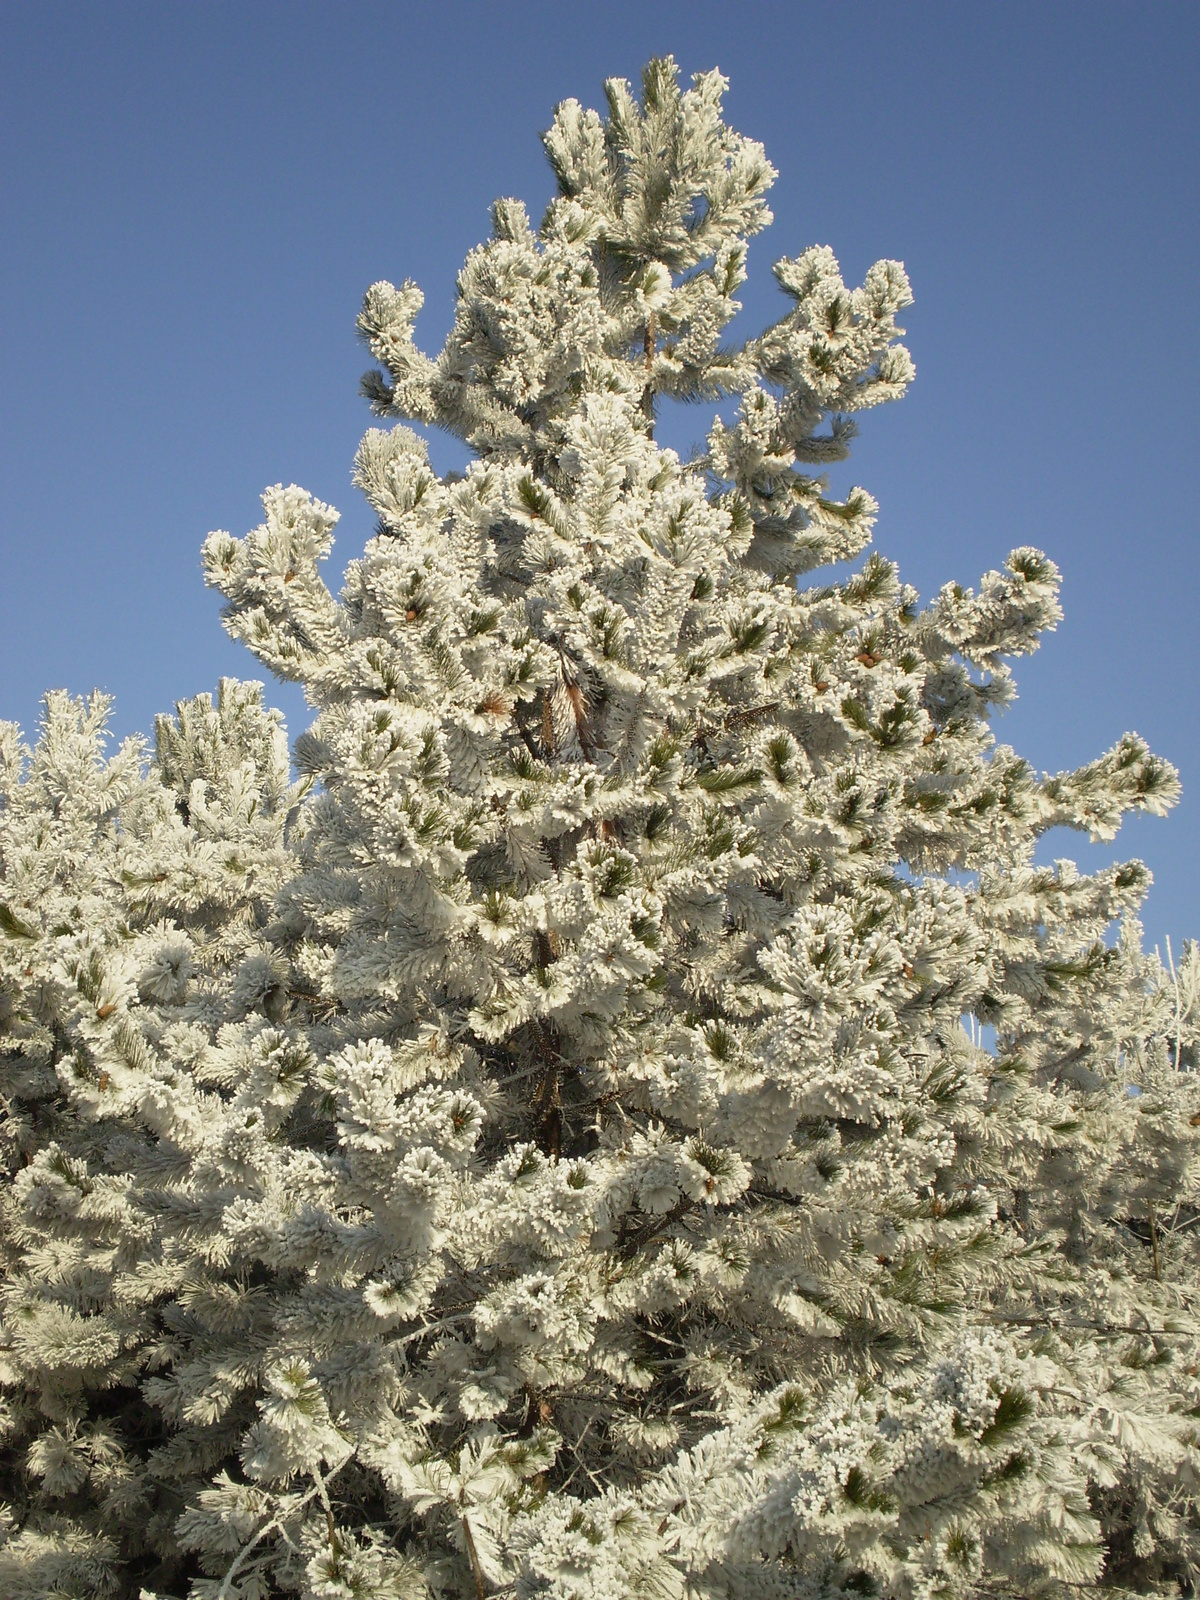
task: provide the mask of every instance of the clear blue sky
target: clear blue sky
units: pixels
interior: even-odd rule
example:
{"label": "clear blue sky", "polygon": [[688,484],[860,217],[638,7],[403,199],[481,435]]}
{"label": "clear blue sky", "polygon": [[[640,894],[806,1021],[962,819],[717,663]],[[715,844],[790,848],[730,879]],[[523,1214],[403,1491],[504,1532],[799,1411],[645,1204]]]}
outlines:
{"label": "clear blue sky", "polygon": [[[926,596],[950,578],[971,582],[1019,543],[1044,546],[1065,571],[1066,623],[1019,672],[1020,699],[999,732],[1043,769],[1077,765],[1134,727],[1182,769],[1186,799],[1168,822],[1144,819],[1123,832],[1116,852],[1143,856],[1158,879],[1145,915],[1150,942],[1200,933],[1200,714],[1198,708],[1200,277],[1200,7],[1194,3],[651,3],[647,4],[289,3],[0,3],[0,712],[32,730],[44,687],[113,691],[118,732],[148,729],[154,712],[230,673],[258,676],[254,662],[224,637],[198,567],[205,532],[253,526],[263,485],[295,480],[344,510],[334,566],[358,551],[371,523],[349,482],[351,456],[368,419],[355,387],[366,361],[352,328],[362,289],[377,277],[416,278],[428,295],[418,335],[436,349],[450,318],[455,273],[497,194],[517,194],[537,213],[551,187],[536,135],[561,97],[599,104],[601,80],[671,51],[687,72],[718,65],[730,79],[729,120],[764,143],[779,172],[773,229],[752,247],[746,319],[775,314],[769,261],[815,242],[832,244],[849,278],[883,254],[906,261],[918,302],[905,318],[919,375],[908,400],[865,416],[851,474],[882,502],[876,544]],[[1052,847],[1090,866],[1113,855],[1066,835]],[[276,693],[294,733],[304,711],[295,693]]]}

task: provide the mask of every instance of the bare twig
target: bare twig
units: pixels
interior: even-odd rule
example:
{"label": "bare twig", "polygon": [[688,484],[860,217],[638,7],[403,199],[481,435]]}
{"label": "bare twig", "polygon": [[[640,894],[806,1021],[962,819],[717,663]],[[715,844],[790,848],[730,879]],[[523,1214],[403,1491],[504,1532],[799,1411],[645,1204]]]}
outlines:
{"label": "bare twig", "polygon": [[460,1519],[474,1578],[477,1600],[486,1600],[485,1580],[468,1517],[463,1513]]}
{"label": "bare twig", "polygon": [[443,1331],[471,1320],[472,1312],[464,1312],[454,1315],[445,1317],[435,1322],[426,1324],[393,1343],[392,1348],[400,1348],[431,1334]]}
{"label": "bare twig", "polygon": [[[228,1600],[231,1593],[230,1586],[252,1551],[273,1532],[280,1531],[284,1523],[290,1520],[315,1499],[321,1499],[327,1512],[331,1518],[326,1482],[317,1469],[313,1469],[316,1480],[314,1487],[297,1501],[291,1501],[266,1522],[239,1552],[224,1576],[215,1600]],[[329,1474],[330,1481],[344,1468],[355,1455],[353,1446]]]}

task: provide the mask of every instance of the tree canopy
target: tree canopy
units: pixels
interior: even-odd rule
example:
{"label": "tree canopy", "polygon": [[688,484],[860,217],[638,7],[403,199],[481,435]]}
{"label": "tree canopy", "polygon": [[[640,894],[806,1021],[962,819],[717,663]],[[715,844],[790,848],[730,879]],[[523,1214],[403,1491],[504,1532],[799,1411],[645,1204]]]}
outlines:
{"label": "tree canopy", "polygon": [[[605,87],[606,115],[563,102],[543,139],[559,191],[537,227],[507,198],[461,271],[453,327],[436,358],[416,347],[417,287],[374,284],[357,322],[376,364],[363,385],[376,414],[353,470],[379,524],[336,595],[322,575],[338,514],[296,486],[268,489],[259,528],[206,540],[206,579],[226,597],[226,625],[276,678],[301,683],[315,717],[291,750],[258,685],[227,681],[159,720],[154,746],[104,747],[105,700],[51,695],[32,751],[7,724],[0,740],[0,1092],[3,1096],[0,1589],[12,1596],[444,1600],[510,1593],[527,1600],[796,1600],[1191,1591],[1196,1522],[1200,960],[1193,945],[1167,967],[1141,952],[1136,914],[1150,877],[1136,860],[1089,875],[1034,859],[1040,836],[1059,826],[1111,840],[1126,812],[1168,810],[1177,775],[1134,734],[1082,769],[1041,775],[992,733],[1022,657],[1059,618],[1054,562],[1022,546],[971,589],[949,582],[927,605],[870,546],[877,505],[863,488],[835,499],[821,469],[848,456],[859,411],[902,396],[914,373],[895,318],[912,299],[903,266],[882,260],[852,289],[825,246],[776,263],[781,317],[757,338],[727,338],[774,172],[762,148],[724,125],[718,72],[682,85],[669,58]],[[661,400],[729,402],[689,461],[654,439]],[[417,426],[447,430],[471,448],[467,471],[438,477]]]}

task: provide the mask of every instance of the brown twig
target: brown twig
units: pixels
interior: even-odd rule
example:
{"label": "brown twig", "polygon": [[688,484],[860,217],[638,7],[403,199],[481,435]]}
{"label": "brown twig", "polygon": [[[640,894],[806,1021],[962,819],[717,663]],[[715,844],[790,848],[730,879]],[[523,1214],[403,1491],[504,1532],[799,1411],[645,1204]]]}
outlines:
{"label": "brown twig", "polygon": [[[543,1063],[544,1074],[533,1101],[532,1108],[540,1120],[538,1142],[546,1154],[557,1162],[561,1152],[562,1127],[561,1092],[562,1059],[550,1029],[539,1019],[534,1019],[532,1030],[537,1053]],[[556,930],[535,930],[536,961],[543,971],[551,966],[559,954],[559,940]]]}
{"label": "brown twig", "polygon": [[617,1243],[618,1250],[626,1257],[632,1256],[667,1228],[680,1220],[691,1208],[693,1202],[684,1196],[670,1212],[657,1217],[637,1231],[627,1237],[619,1235]]}
{"label": "brown twig", "polygon": [[460,1518],[474,1578],[477,1600],[486,1600],[485,1580],[469,1521],[464,1512]]}
{"label": "brown twig", "polygon": [[516,701],[513,707],[512,717],[521,738],[526,748],[533,759],[538,762],[542,762],[542,756],[535,745],[526,723],[524,714],[525,709],[524,702]]}

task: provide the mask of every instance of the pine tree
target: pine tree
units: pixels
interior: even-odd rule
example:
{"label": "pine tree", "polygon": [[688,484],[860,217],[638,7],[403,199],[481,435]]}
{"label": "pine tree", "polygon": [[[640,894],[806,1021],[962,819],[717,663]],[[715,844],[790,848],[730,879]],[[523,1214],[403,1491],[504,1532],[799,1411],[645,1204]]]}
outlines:
{"label": "pine tree", "polygon": [[[901,265],[881,261],[851,290],[825,247],[775,265],[787,309],[760,338],[725,341],[774,173],[761,147],[724,125],[717,72],[683,90],[670,59],[606,86],[607,118],[565,101],[544,140],[559,190],[537,230],[510,199],[462,270],[453,329],[436,359],[415,346],[416,286],[373,285],[358,320],[377,367],[363,382],[377,416],[354,467],[379,526],[335,597],[321,576],[337,514],[296,487],[268,490],[260,528],[204,546],[230,629],[277,678],[301,683],[316,716],[292,752],[257,686],[227,683],[160,720],[155,748],[103,753],[104,702],[51,697],[32,753],[9,728],[0,746],[0,1043],[7,1177],[2,1196],[3,1594],[333,1600],[512,1595],[570,1600],[733,1600],[1187,1592],[1200,1557],[1198,1323],[1200,961],[1194,945],[1167,968],[1141,952],[1136,912],[1150,879],[1138,861],[1087,875],[1033,863],[1037,838],[1062,825],[1111,840],[1126,811],[1168,809],[1178,778],[1133,735],[1084,769],[1039,777],[990,727],[1013,693],[1011,667],[1059,617],[1054,563],[1023,547],[971,591],[949,583],[927,607],[869,545],[877,506],[862,488],[835,500],[820,469],[848,455],[856,412],[902,395],[914,372],[895,319],[911,298]],[[688,462],[654,440],[662,400],[737,403]],[[471,449],[468,471],[438,478],[413,423],[448,431]]]}

